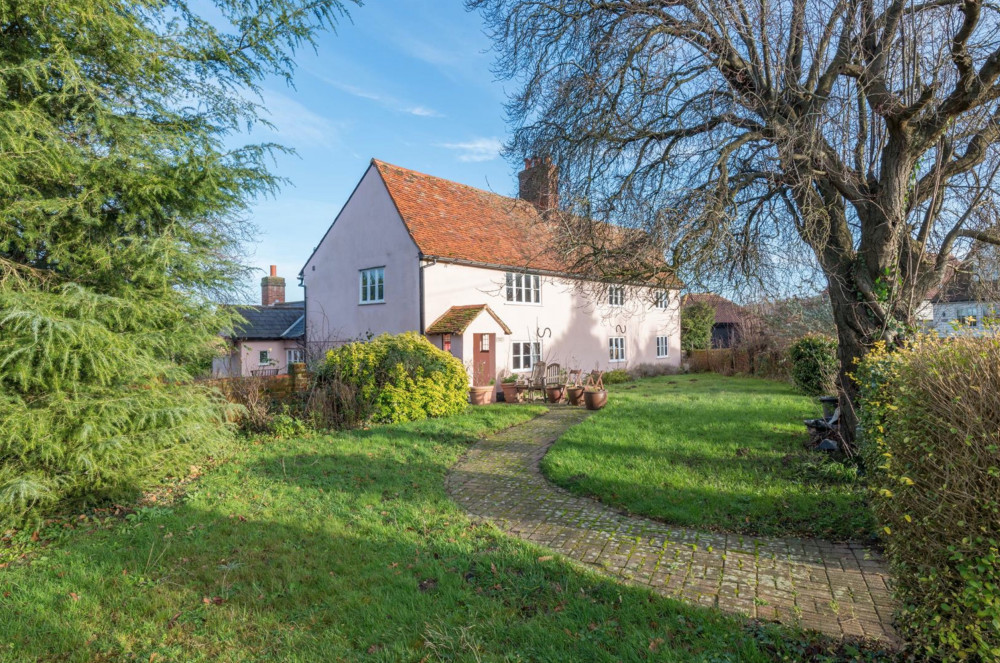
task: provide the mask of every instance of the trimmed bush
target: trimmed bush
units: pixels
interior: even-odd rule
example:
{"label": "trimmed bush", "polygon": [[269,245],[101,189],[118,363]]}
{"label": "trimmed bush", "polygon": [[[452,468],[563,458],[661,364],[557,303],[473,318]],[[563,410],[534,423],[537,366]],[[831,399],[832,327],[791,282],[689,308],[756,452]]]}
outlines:
{"label": "trimmed bush", "polygon": [[343,423],[349,424],[366,422],[391,423],[457,414],[465,409],[468,396],[468,376],[461,362],[450,354],[437,348],[419,334],[409,332],[397,335],[381,335],[369,341],[350,343],[328,352],[325,360],[317,372],[317,380],[324,394],[335,403],[326,406],[338,412]]}
{"label": "trimmed bush", "polygon": [[835,340],[827,336],[810,334],[797,340],[789,349],[789,357],[792,363],[792,377],[795,384],[805,395],[818,396],[836,393],[835,380],[838,372],[837,345]]}
{"label": "trimmed bush", "polygon": [[922,340],[906,348],[889,354],[884,346],[876,347],[860,364],[854,376],[860,387],[863,438],[861,448],[871,478],[873,508],[880,523],[895,578],[894,588],[901,608],[897,620],[906,638],[930,660],[1000,660],[1000,409],[1000,338]]}
{"label": "trimmed bush", "polygon": [[711,348],[712,330],[715,319],[715,309],[707,303],[702,302],[681,308],[681,351],[702,350]]}
{"label": "trimmed bush", "polygon": [[616,369],[605,372],[602,377],[602,381],[606,385],[620,384],[632,381],[634,378],[629,372],[624,369]]}

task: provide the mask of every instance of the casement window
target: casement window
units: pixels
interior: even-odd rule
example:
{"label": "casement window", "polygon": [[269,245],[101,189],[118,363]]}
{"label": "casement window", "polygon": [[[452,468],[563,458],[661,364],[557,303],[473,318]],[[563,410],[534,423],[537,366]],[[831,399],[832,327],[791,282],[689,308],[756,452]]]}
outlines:
{"label": "casement window", "polygon": [[514,303],[529,303],[536,304],[540,303],[540,278],[538,275],[508,272],[506,275],[506,301]]}
{"label": "casement window", "polygon": [[609,340],[609,358],[610,362],[623,362],[626,360],[625,341],[625,337],[611,337]]}
{"label": "casement window", "polygon": [[360,271],[359,284],[360,292],[359,299],[359,303],[364,304],[380,303],[384,302],[384,266],[366,269]]}
{"label": "casement window", "polygon": [[529,370],[540,360],[540,342],[512,342],[512,369],[516,371]]}
{"label": "casement window", "polygon": [[259,350],[259,359],[258,361],[259,365],[270,365],[270,350]]}
{"label": "casement window", "polygon": [[660,309],[665,309],[669,307],[669,294],[665,291],[658,291],[655,296],[654,301],[654,307]]}
{"label": "casement window", "polygon": [[664,358],[669,356],[669,337],[663,336],[656,336],[656,358]]}
{"label": "casement window", "polygon": [[966,307],[964,308],[959,308],[957,314],[959,323],[971,327],[978,327],[978,316],[979,310],[975,307]]}
{"label": "casement window", "polygon": [[300,348],[298,349],[286,349],[286,360],[287,364],[298,363],[304,362],[304,350]]}
{"label": "casement window", "polygon": [[610,286],[608,293],[608,302],[610,306],[620,307],[624,305],[625,297],[624,287],[620,286]]}

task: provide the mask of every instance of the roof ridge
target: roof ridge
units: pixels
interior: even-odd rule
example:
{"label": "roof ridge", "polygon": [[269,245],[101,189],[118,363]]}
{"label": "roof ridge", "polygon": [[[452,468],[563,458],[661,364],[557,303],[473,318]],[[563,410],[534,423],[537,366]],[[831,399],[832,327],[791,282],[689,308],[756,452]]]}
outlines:
{"label": "roof ridge", "polygon": [[481,194],[501,198],[521,204],[530,205],[534,207],[530,202],[519,197],[506,195],[464,183],[409,168],[395,164],[379,159],[372,157],[371,162],[376,168],[385,167],[394,168],[401,171],[422,177],[436,180],[444,182],[471,190]]}

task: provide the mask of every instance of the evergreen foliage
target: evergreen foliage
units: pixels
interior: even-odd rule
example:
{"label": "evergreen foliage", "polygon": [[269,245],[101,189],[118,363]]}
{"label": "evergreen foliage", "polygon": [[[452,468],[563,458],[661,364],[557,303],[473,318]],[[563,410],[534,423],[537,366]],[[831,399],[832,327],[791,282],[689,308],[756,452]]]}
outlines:
{"label": "evergreen foliage", "polygon": [[684,351],[711,349],[712,330],[715,318],[715,310],[710,304],[702,302],[681,308],[681,348]]}
{"label": "evergreen foliage", "polygon": [[835,381],[838,373],[837,342],[833,338],[816,334],[807,334],[794,343],[787,351],[792,362],[792,375],[795,385],[805,394],[811,396],[822,396],[836,393]]}
{"label": "evergreen foliage", "polygon": [[0,7],[0,521],[20,522],[70,498],[98,498],[175,470],[195,448],[225,436],[225,403],[209,390],[187,385],[191,370],[213,352],[219,330],[230,324],[226,311],[209,301],[231,291],[244,273],[239,246],[253,232],[242,216],[253,197],[273,192],[280,181],[266,169],[276,145],[231,146],[239,129],[257,124],[260,105],[251,101],[265,75],[291,78],[295,48],[311,44],[316,30],[331,26],[344,10],[341,0],[216,0],[212,23],[179,0],[13,0]]}

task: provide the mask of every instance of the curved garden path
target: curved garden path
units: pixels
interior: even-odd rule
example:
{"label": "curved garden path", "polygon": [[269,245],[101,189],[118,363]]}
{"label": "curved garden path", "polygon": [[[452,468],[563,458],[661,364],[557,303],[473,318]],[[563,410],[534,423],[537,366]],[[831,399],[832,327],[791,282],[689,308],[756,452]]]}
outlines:
{"label": "curved garden path", "polygon": [[476,443],[448,474],[447,487],[453,499],[477,520],[490,522],[509,533],[543,546],[630,583],[648,586],[661,594],[762,619],[780,621],[837,636],[867,636],[893,642],[897,639],[891,627],[892,606],[887,586],[888,572],[878,556],[860,545],[791,538],[763,538],[693,530],[623,513],[588,498],[575,496],[544,479],[538,463],[561,433],[588,416],[586,410],[557,406],[547,414]]}

